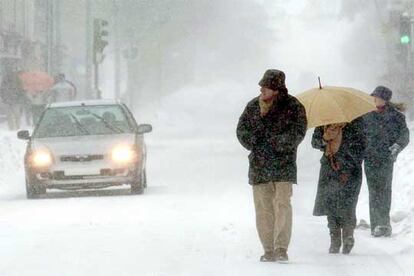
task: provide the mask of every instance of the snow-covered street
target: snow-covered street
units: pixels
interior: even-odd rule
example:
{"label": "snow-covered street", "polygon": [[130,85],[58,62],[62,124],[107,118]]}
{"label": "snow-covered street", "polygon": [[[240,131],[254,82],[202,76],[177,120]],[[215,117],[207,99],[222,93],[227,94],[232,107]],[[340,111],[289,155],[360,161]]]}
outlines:
{"label": "snow-covered street", "polygon": [[[0,276],[291,276],[413,276],[414,271],[414,0],[291,0],[149,0],[0,0]],[[320,214],[329,214],[332,237],[331,253],[337,253],[340,246],[344,253],[329,254],[330,240],[327,218],[312,216],[320,173]],[[266,253],[258,237],[252,187],[247,183],[286,182],[280,185],[260,185],[255,191],[257,223]],[[361,162],[365,157],[370,184],[371,210],[365,173],[359,197]],[[290,182],[299,182],[292,187],[293,229],[287,253],[291,227]],[[315,126],[319,128],[314,139],[311,143]],[[357,225],[354,229],[356,203]]]}
{"label": "snow-covered street", "polygon": [[[120,190],[76,193],[70,192],[51,192],[45,199],[29,200],[25,198],[22,158],[24,143],[17,140],[14,133],[2,130],[0,139],[2,144],[1,150],[2,166],[0,174],[0,260],[0,275],[306,275],[411,275],[413,268],[414,246],[405,235],[395,235],[389,239],[373,239],[366,230],[356,230],[356,246],[350,256],[327,254],[329,239],[325,218],[316,218],[311,215],[316,186],[319,153],[309,148],[309,135],[300,147],[299,160],[299,185],[295,186],[293,199],[294,217],[293,237],[289,251],[291,261],[289,265],[273,263],[259,263],[258,258],[262,253],[254,224],[254,214],[251,188],[247,183],[247,162],[246,153],[235,139],[169,139],[155,135],[147,137],[149,150],[148,169],[149,188],[143,196],[130,196],[126,187]],[[360,198],[360,209],[367,209],[364,190]]]}

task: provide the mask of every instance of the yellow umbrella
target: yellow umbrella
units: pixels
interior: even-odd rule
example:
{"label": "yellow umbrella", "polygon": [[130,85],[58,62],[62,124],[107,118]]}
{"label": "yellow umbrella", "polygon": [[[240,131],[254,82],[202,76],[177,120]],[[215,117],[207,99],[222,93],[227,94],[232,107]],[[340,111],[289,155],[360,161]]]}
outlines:
{"label": "yellow umbrella", "polygon": [[376,106],[373,97],[361,91],[352,88],[328,86],[315,88],[314,88],[304,92],[297,96],[298,100],[305,106],[308,123],[308,128],[337,123],[350,122],[356,118],[376,109]]}

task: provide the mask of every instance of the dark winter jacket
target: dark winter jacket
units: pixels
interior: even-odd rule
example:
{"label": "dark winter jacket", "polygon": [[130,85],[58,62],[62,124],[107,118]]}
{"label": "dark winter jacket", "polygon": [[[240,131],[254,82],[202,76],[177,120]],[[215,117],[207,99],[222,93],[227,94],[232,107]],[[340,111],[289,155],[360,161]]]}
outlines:
{"label": "dark winter jacket", "polygon": [[12,72],[5,75],[2,80],[0,88],[0,96],[3,102],[10,105],[21,103],[24,103],[25,99],[25,96],[22,88],[22,84],[21,81],[16,72]]}
{"label": "dark winter jacket", "polygon": [[[326,215],[331,215],[337,217],[351,217],[347,214],[354,214],[362,181],[362,166],[363,156],[366,144],[366,140],[363,128],[364,126],[362,118],[358,118],[344,126],[341,145],[335,157],[339,165],[338,171],[333,169],[325,153],[320,160],[321,164],[317,194],[313,214],[317,216]],[[324,152],[326,143],[323,140],[323,127],[319,127],[315,129],[312,139],[312,146]]]}
{"label": "dark winter jacket", "polygon": [[260,115],[259,96],[249,102],[239,120],[237,128],[237,136],[240,142],[247,150],[252,151],[249,155],[249,183],[252,185],[267,183],[271,181],[297,183],[297,168],[296,163],[297,147],[303,139],[306,133],[307,123],[305,110],[302,104],[295,98],[287,94],[279,94],[277,101],[271,108],[267,115],[262,118]]}
{"label": "dark winter jacket", "polygon": [[367,140],[367,146],[365,154],[365,160],[374,163],[388,161],[390,160],[390,153],[389,147],[396,143],[401,147],[401,150],[407,146],[409,142],[409,131],[406,124],[405,116],[390,105],[387,105],[384,111],[380,113],[375,111],[369,113],[364,116],[365,129]]}

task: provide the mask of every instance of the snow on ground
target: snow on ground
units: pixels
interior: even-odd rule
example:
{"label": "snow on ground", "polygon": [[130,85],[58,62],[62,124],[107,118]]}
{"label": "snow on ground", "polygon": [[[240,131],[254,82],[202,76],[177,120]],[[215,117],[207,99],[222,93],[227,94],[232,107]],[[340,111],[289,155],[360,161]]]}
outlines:
{"label": "snow on ground", "polygon": [[[412,141],[405,150],[400,155],[397,161],[395,169],[395,175],[393,185],[393,198],[392,219],[395,224],[394,230],[397,234],[407,236],[414,242],[414,144]],[[411,135],[411,140],[414,141],[414,124],[410,125]]]}
{"label": "snow on ground", "polygon": [[[210,87],[197,91],[198,97],[192,95],[192,89],[183,90],[161,103],[162,110],[154,122],[154,131],[146,136],[148,147],[148,190],[142,196],[130,196],[127,189],[109,189],[97,192],[51,192],[46,198],[38,200],[26,200],[22,161],[25,143],[15,138],[15,133],[1,129],[0,138],[0,275],[196,275],[412,275],[414,251],[412,239],[413,212],[412,198],[414,191],[407,174],[412,172],[413,145],[402,153],[396,168],[393,215],[401,220],[395,224],[396,234],[391,238],[372,239],[368,231],[360,230],[356,231],[356,247],[350,256],[327,254],[329,239],[325,218],[315,217],[311,214],[315,195],[320,153],[310,148],[310,132],[300,147],[298,159],[299,165],[299,185],[294,187],[293,205],[294,211],[294,230],[289,251],[291,264],[259,263],[258,258],[262,253],[255,228],[251,188],[247,183],[247,153],[238,143],[235,137],[235,125],[248,97],[243,93],[235,100],[231,91],[218,102],[212,94],[219,95],[220,87]],[[201,99],[205,97],[211,108],[200,105],[179,104],[180,97]],[[362,219],[367,208],[367,195],[362,192],[360,199],[359,211]],[[226,92],[230,87],[222,87]]]}

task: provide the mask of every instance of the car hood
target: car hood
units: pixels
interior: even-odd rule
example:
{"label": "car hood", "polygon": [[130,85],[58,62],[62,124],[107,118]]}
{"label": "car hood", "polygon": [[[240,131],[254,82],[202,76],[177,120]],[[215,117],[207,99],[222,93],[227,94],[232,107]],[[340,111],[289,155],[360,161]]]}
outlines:
{"label": "car hood", "polygon": [[94,135],[84,136],[62,137],[40,138],[35,138],[32,142],[32,150],[41,149],[47,149],[55,155],[91,154],[104,154],[108,152],[116,146],[121,144],[124,145],[133,145],[135,142],[135,134],[114,134],[110,135]]}

